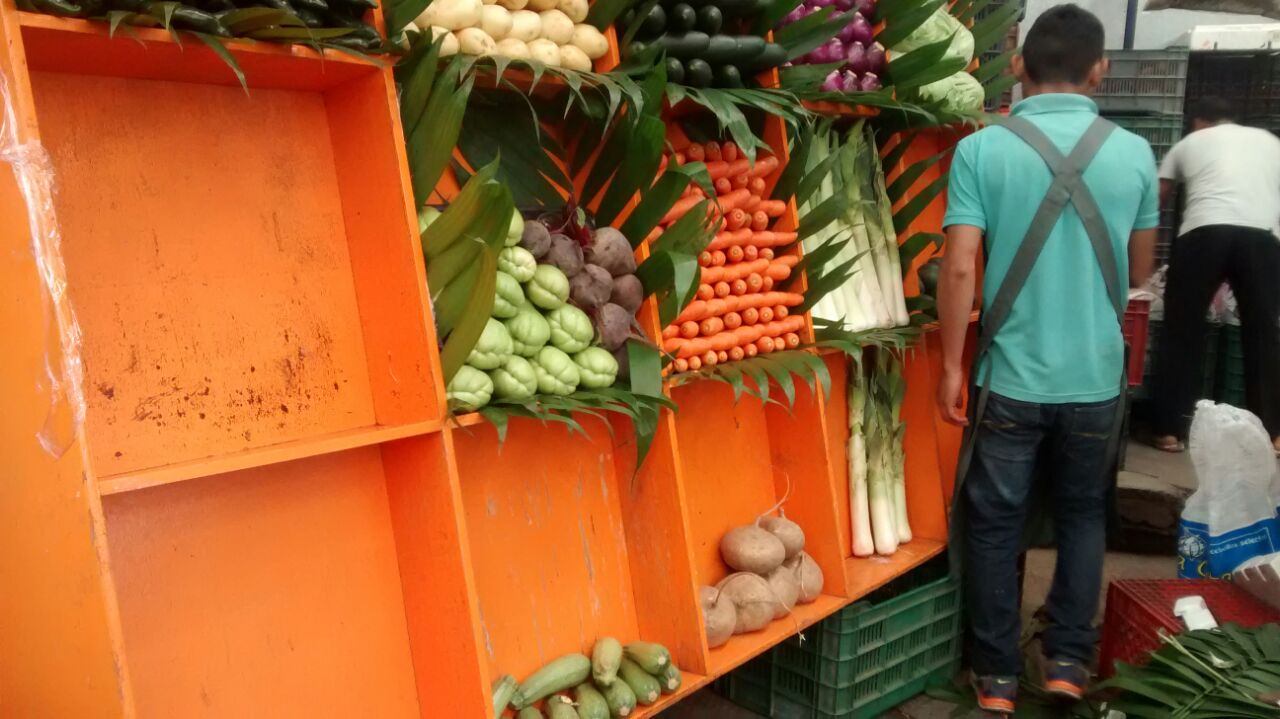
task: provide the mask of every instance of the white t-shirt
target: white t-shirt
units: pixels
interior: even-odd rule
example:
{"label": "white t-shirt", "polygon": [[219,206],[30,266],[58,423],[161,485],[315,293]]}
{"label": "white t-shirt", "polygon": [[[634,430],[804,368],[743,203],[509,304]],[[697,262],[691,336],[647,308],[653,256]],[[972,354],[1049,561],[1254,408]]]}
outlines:
{"label": "white t-shirt", "polygon": [[1185,183],[1186,201],[1180,235],[1197,228],[1212,225],[1235,225],[1268,230],[1280,237],[1280,139],[1268,131],[1227,122],[1191,133],[1176,144],[1164,158],[1160,171],[1160,178]]}

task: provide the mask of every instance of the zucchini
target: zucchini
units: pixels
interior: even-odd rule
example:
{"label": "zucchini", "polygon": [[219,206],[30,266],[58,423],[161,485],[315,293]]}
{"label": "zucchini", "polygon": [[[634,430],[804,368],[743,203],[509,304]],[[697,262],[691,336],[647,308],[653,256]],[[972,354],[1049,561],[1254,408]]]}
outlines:
{"label": "zucchini", "polygon": [[514,696],[512,706],[518,709],[527,707],[552,694],[572,688],[587,679],[591,672],[591,660],[582,654],[570,654],[552,661],[537,671],[522,683]]}
{"label": "zucchini", "polygon": [[686,75],[686,84],[695,87],[707,87],[711,85],[712,79],[712,68],[706,61],[700,58],[696,58],[688,61],[685,65]]}
{"label": "zucchini", "polygon": [[648,36],[658,36],[662,34],[666,31],[668,20],[665,11],[661,5],[655,4],[641,22],[640,32]]}
{"label": "zucchini", "polygon": [[649,674],[659,674],[665,666],[671,664],[671,657],[669,651],[660,644],[638,641],[627,644],[624,650],[626,658],[634,662]]}
{"label": "zucchini", "polygon": [[648,706],[655,702],[661,693],[661,687],[657,680],[633,661],[624,656],[619,671],[619,675],[623,682],[629,686],[634,693],[638,703]]}
{"label": "zucchini", "polygon": [[544,716],[541,711],[534,707],[525,707],[516,714],[516,719],[544,719]]}
{"label": "zucchini", "polygon": [[611,716],[615,718],[626,717],[636,708],[637,696],[625,681],[616,681],[611,685],[602,689],[603,695],[607,703]]}
{"label": "zucchini", "polygon": [[515,679],[510,675],[503,675],[493,683],[492,690],[492,699],[495,712],[495,715],[500,716],[509,705],[518,685]]}
{"label": "zucchini", "polygon": [[682,62],[678,58],[666,58],[667,81],[678,84],[683,84],[685,77],[685,68]]}
{"label": "zucchini", "polygon": [[737,66],[729,64],[716,68],[715,73],[715,86],[723,88],[741,88],[745,86],[740,72]]}
{"label": "zucchini", "polygon": [[668,663],[660,674],[655,675],[659,682],[662,692],[666,694],[670,694],[676,692],[682,684],[682,674],[674,663]]}
{"label": "zucchini", "polygon": [[700,56],[713,65],[733,64],[738,65],[746,64],[765,50],[766,42],[758,36],[734,36],[721,34],[709,38],[707,49]]}
{"label": "zucchini", "polygon": [[574,695],[577,705],[577,711],[579,719],[609,719],[610,713],[609,705],[604,696],[590,683],[584,683],[575,688]]}
{"label": "zucchini", "polygon": [[575,711],[572,701],[563,695],[557,694],[547,699],[544,707],[547,719],[579,719],[577,711]]}
{"label": "zucchini", "polygon": [[627,46],[627,57],[635,57],[644,53],[644,51],[648,49],[648,44],[640,41],[634,41]]}
{"label": "zucchini", "polygon": [[668,34],[654,39],[651,44],[666,51],[668,56],[682,59],[699,57],[706,51],[711,38],[707,34],[694,31],[680,34]]}
{"label": "zucchini", "polygon": [[705,5],[697,11],[697,29],[710,35],[718,34],[722,30],[724,17],[720,9],[714,5]]}
{"label": "zucchini", "polygon": [[673,6],[668,16],[668,27],[669,31],[679,33],[687,32],[693,30],[697,20],[697,13],[691,6],[685,3],[680,3]]}
{"label": "zucchini", "polygon": [[611,637],[604,637],[597,640],[593,649],[592,658],[592,677],[599,686],[610,686],[616,679],[618,670],[623,654],[623,648],[617,640]]}
{"label": "zucchini", "polygon": [[786,50],[781,46],[774,43],[766,43],[762,51],[745,64],[738,64],[743,68],[757,71],[780,66],[786,61]]}

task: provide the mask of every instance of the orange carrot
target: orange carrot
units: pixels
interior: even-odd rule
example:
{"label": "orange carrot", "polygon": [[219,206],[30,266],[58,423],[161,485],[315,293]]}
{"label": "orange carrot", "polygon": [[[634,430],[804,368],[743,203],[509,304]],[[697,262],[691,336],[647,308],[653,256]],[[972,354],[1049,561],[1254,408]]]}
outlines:
{"label": "orange carrot", "polygon": [[764,292],[768,292],[772,290],[774,285],[774,280],[766,275],[763,279],[763,284],[762,289]]}
{"label": "orange carrot", "polygon": [[714,298],[714,289],[709,285],[704,283],[699,285],[697,293],[698,299],[706,300]]}
{"label": "orange carrot", "polygon": [[770,263],[766,271],[766,275],[776,281],[786,280],[790,275],[792,269],[784,264],[779,264],[776,260]]}
{"label": "orange carrot", "polygon": [[796,333],[792,332],[786,334],[784,338],[788,348],[794,349],[800,346],[800,338]]}
{"label": "orange carrot", "polygon": [[758,158],[753,169],[751,169],[751,175],[755,177],[762,178],[767,176],[775,171],[779,165],[779,159],[775,156],[769,156]]}
{"label": "orange carrot", "polygon": [[709,350],[704,354],[702,356],[702,362],[704,366],[711,367],[718,363],[718,354],[713,350]]}
{"label": "orange carrot", "polygon": [[757,308],[753,307],[749,307],[741,312],[742,321],[748,325],[753,325],[757,323],[759,319],[759,313]]}
{"label": "orange carrot", "polygon": [[705,158],[705,152],[702,146],[695,144],[691,144],[686,150],[686,155],[690,161],[697,162],[702,162]]}
{"label": "orange carrot", "polygon": [[714,185],[717,195],[723,195],[727,194],[733,190],[732,182],[726,177],[721,177],[715,181]]}
{"label": "orange carrot", "polygon": [[689,370],[689,364],[688,360],[681,358],[677,358],[672,365],[677,373],[682,373]]}
{"label": "orange carrot", "polygon": [[765,259],[772,260],[774,257],[774,253],[772,249],[768,248],[763,248],[759,250],[759,256]]}
{"label": "orange carrot", "polygon": [[736,312],[728,312],[723,317],[725,327],[730,330],[734,330],[742,325],[742,317]]}
{"label": "orange carrot", "polygon": [[697,323],[693,321],[685,321],[679,327],[679,332],[682,337],[687,339],[691,339],[697,336],[699,331],[699,327]]}
{"label": "orange carrot", "polygon": [[731,291],[736,295],[742,295],[746,293],[748,288],[746,281],[742,279],[736,279],[731,284]]}
{"label": "orange carrot", "polygon": [[795,267],[799,261],[799,257],[795,255],[786,255],[779,257],[775,260],[775,264],[781,264],[791,268]]}
{"label": "orange carrot", "polygon": [[717,281],[714,285],[714,292],[717,297],[724,297],[730,294],[731,288],[727,282]]}
{"label": "orange carrot", "polygon": [[759,256],[759,250],[753,245],[748,245],[743,248],[744,258],[747,261],[755,261]]}
{"label": "orange carrot", "polygon": [[757,211],[759,206],[762,202],[761,198],[758,194],[752,193],[747,200],[741,206],[743,210],[749,213],[753,213]]}
{"label": "orange carrot", "polygon": [[763,277],[758,273],[751,273],[746,279],[748,291],[755,293],[761,292],[763,289]]}
{"label": "orange carrot", "polygon": [[755,357],[758,353],[758,349],[755,344],[748,344],[743,346],[744,352],[746,357],[749,358]]}
{"label": "orange carrot", "polygon": [[683,323],[687,321],[695,321],[699,320],[707,315],[707,301],[695,300],[687,306],[676,320],[676,323]]}
{"label": "orange carrot", "polygon": [[706,160],[719,161],[723,159],[721,146],[715,141],[709,141],[703,145],[705,152]]}
{"label": "orange carrot", "polygon": [[710,253],[712,266],[717,267],[723,266],[726,262],[726,256],[724,252],[720,250],[717,250]]}
{"label": "orange carrot", "polygon": [[710,267],[712,264],[712,256],[710,252],[704,250],[699,256],[699,265],[703,267]]}
{"label": "orange carrot", "polygon": [[738,174],[732,176],[732,185],[734,189],[744,189],[748,186],[750,179],[746,174]]}
{"label": "orange carrot", "polygon": [[775,317],[780,319],[789,317],[789,310],[786,306],[782,305],[778,305],[773,308]]}
{"label": "orange carrot", "polygon": [[760,321],[764,323],[770,323],[774,318],[773,308],[767,306],[760,308],[759,313]]}
{"label": "orange carrot", "polygon": [[724,363],[728,361],[729,357],[727,352],[723,350],[717,352],[718,362],[720,363]]}
{"label": "orange carrot", "polygon": [[678,326],[672,325],[663,329],[662,335],[664,339],[672,339],[678,337],[680,331]]}
{"label": "orange carrot", "polygon": [[761,353],[771,353],[774,349],[774,344],[772,338],[768,337],[761,337],[755,344]]}
{"label": "orange carrot", "polygon": [[677,165],[682,165],[686,164],[686,156],[681,152],[677,152],[675,155]]}
{"label": "orange carrot", "polygon": [[721,147],[721,151],[723,159],[731,162],[737,160],[739,156],[739,149],[735,143],[731,142],[726,142]]}
{"label": "orange carrot", "polygon": [[735,246],[745,246],[749,243],[752,234],[750,228],[745,227],[735,231],[726,231],[718,233],[712,241],[708,244],[706,249],[711,251],[724,249]]}
{"label": "orange carrot", "polygon": [[749,218],[748,214],[740,208],[736,208],[726,213],[726,218],[727,226],[730,231],[738,230],[748,224]]}
{"label": "orange carrot", "polygon": [[757,177],[751,179],[748,186],[752,193],[756,195],[763,196],[766,188],[766,184],[763,178]]}
{"label": "orange carrot", "polygon": [[738,189],[726,195],[718,196],[721,210],[726,215],[747,201],[750,196],[750,192],[744,189]]}
{"label": "orange carrot", "polygon": [[744,262],[731,265],[706,268],[702,271],[702,282],[731,282],[735,280],[742,279],[753,273],[762,273],[766,271],[770,263],[766,260],[758,259],[752,262]]}
{"label": "orange carrot", "polygon": [[729,173],[730,163],[719,161],[706,163],[707,172],[713,182],[717,182],[721,179],[729,179]]}
{"label": "orange carrot", "polygon": [[729,359],[733,361],[738,361],[743,359],[745,354],[743,348],[739,346],[735,346],[728,351]]}
{"label": "orange carrot", "polygon": [[[712,349],[716,351],[717,355],[726,351],[737,344],[732,332],[723,332],[711,338],[711,343]],[[723,361],[728,358],[720,358],[718,355],[717,359]]]}
{"label": "orange carrot", "polygon": [[705,319],[706,317],[719,316],[730,310],[728,303],[729,298],[727,298],[713,300],[707,303],[706,308],[706,314],[701,319]]}
{"label": "orange carrot", "polygon": [[698,371],[701,367],[701,361],[697,356],[691,357],[687,359],[688,366],[689,371]]}
{"label": "orange carrot", "polygon": [[782,215],[786,212],[786,202],[779,200],[768,200],[761,203],[759,209],[765,211],[769,217],[778,217]]}
{"label": "orange carrot", "polygon": [[681,217],[690,211],[703,199],[693,195],[689,195],[676,201],[668,212],[664,216],[660,222],[664,225],[668,225]]}
{"label": "orange carrot", "polygon": [[701,336],[708,337],[716,334],[720,332],[724,329],[724,323],[719,317],[710,317],[702,321],[699,326]]}
{"label": "orange carrot", "polygon": [[751,228],[756,231],[763,231],[768,228],[769,218],[765,211],[757,210],[752,214],[751,223]]}
{"label": "orange carrot", "polygon": [[744,249],[740,246],[735,245],[726,249],[726,257],[728,262],[733,263],[741,262],[745,256]]}
{"label": "orange carrot", "polygon": [[703,355],[709,348],[709,341],[703,337],[698,339],[685,341],[679,351],[678,356],[683,357],[693,357]]}
{"label": "orange carrot", "polygon": [[665,340],[663,343],[663,350],[668,353],[675,354],[679,352],[685,345],[688,341],[678,338],[671,338]]}

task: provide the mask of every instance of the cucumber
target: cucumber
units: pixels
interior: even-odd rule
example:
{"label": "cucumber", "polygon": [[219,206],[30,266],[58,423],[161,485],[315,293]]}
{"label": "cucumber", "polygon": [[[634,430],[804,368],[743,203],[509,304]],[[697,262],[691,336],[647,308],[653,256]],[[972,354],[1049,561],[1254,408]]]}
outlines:
{"label": "cucumber", "polygon": [[715,65],[733,64],[738,65],[747,64],[766,49],[766,43],[762,38],[755,36],[735,36],[722,34],[710,37],[707,48],[700,56],[709,63]]}
{"label": "cucumber", "polygon": [[610,686],[602,689],[604,697],[608,705],[611,716],[615,718],[626,717],[635,709],[637,701],[636,695],[625,681],[616,681]]}
{"label": "cucumber", "polygon": [[668,56],[682,59],[699,57],[706,51],[710,41],[710,36],[699,32],[686,32],[688,33],[664,35],[653,40],[652,44],[665,50]]}
{"label": "cucumber", "polygon": [[594,646],[592,654],[592,677],[597,685],[609,687],[616,679],[623,653],[623,648],[617,640],[611,637],[604,637],[597,640]]}
{"label": "cucumber", "polygon": [[589,683],[583,683],[574,689],[574,697],[577,704],[577,711],[579,719],[609,719],[610,713],[609,704],[603,695],[593,686]]}
{"label": "cucumber", "polygon": [[682,684],[682,675],[680,671],[674,663],[668,663],[660,674],[655,675],[659,682],[662,692],[666,694],[670,694],[676,692]]}
{"label": "cucumber", "polygon": [[744,64],[739,63],[740,67],[756,71],[767,69],[780,66],[786,61],[786,50],[779,45],[772,43],[766,43],[762,51],[751,59],[748,63]]}
{"label": "cucumber", "polygon": [[531,706],[549,695],[572,688],[586,680],[591,674],[591,660],[582,654],[570,654],[552,661],[534,673],[521,684],[513,699],[512,706],[519,709]]}
{"label": "cucumber", "polygon": [[704,60],[700,58],[689,60],[685,65],[686,75],[686,84],[695,87],[707,87],[711,85],[713,75],[711,66]]}
{"label": "cucumber", "polygon": [[654,5],[648,14],[643,18],[641,26],[640,32],[648,36],[658,36],[665,32],[668,20],[665,11],[661,5]]}
{"label": "cucumber", "polygon": [[667,78],[669,82],[680,84],[684,83],[685,75],[685,69],[683,64],[678,58],[666,58],[666,64]]}
{"label": "cucumber", "polygon": [[577,711],[575,711],[572,701],[560,694],[556,694],[547,699],[544,707],[547,719],[579,719]]}
{"label": "cucumber", "polygon": [[697,13],[691,6],[685,3],[680,3],[673,6],[668,16],[668,31],[680,33],[687,32],[693,30],[697,20]]}
{"label": "cucumber", "polygon": [[655,643],[638,641],[627,644],[624,650],[626,658],[640,666],[645,672],[656,675],[662,672],[663,668],[671,663],[671,657],[669,652],[664,646]]}
{"label": "cucumber", "polygon": [[518,685],[514,677],[507,675],[503,675],[494,682],[492,689],[492,700],[495,711],[495,715],[501,716],[503,712],[509,705]]}
{"label": "cucumber", "polygon": [[697,29],[710,35],[718,34],[722,30],[724,17],[720,9],[714,5],[705,5],[697,11]]}
{"label": "cucumber", "polygon": [[727,88],[740,88],[744,87],[743,79],[737,66],[730,64],[716,68],[714,78],[716,87]]}
{"label": "cucumber", "polygon": [[541,711],[533,707],[525,707],[516,714],[516,719],[544,719],[544,716]]}
{"label": "cucumber", "polygon": [[658,681],[633,661],[624,656],[619,672],[620,679],[631,688],[635,695],[638,703],[648,706],[655,702],[661,693],[661,687]]}

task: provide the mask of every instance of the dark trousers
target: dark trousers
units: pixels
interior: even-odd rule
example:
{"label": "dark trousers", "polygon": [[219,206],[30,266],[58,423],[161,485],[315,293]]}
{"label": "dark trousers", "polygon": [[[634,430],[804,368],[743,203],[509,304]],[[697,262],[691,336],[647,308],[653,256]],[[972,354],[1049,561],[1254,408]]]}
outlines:
{"label": "dark trousers", "polygon": [[1244,227],[1221,225],[1198,228],[1179,237],[1173,246],[1166,287],[1164,328],[1157,359],[1156,433],[1185,437],[1200,394],[1207,332],[1206,313],[1219,287],[1225,280],[1233,290],[1239,309],[1244,353],[1247,408],[1261,419],[1274,439],[1280,435],[1280,240],[1267,231]]}
{"label": "dark trousers", "polygon": [[[1022,673],[1018,562],[1035,482],[1048,482],[1046,496],[1054,523],[1058,552],[1053,582],[1046,607],[1051,625],[1042,637],[1046,655],[1052,658],[1091,662],[1097,637],[1093,624],[1100,597],[1106,538],[1106,498],[1111,485],[1110,460],[1106,457],[1119,399],[1090,404],[1037,404],[1014,401],[991,393],[983,420],[977,428],[973,460],[964,482],[965,518],[965,588],[973,641],[972,668],[979,675],[1013,676]],[[1038,466],[1037,458],[1043,454],[1046,461]]]}

